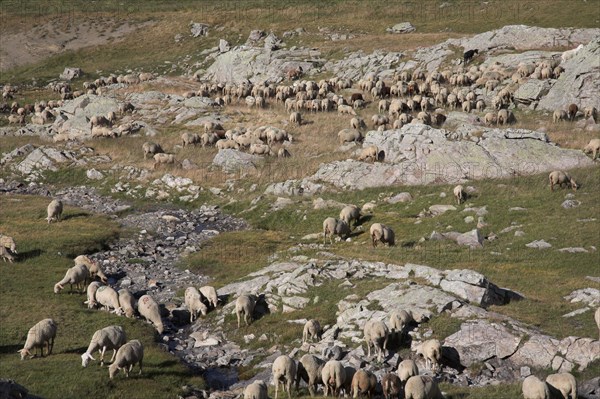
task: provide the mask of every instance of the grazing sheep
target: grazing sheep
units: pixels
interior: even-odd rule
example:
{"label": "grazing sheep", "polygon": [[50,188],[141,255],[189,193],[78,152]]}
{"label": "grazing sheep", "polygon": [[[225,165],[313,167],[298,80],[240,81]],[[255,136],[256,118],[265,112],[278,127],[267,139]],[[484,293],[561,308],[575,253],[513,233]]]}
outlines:
{"label": "grazing sheep", "polygon": [[304,354],[301,358],[297,365],[296,392],[298,389],[300,379],[304,380],[307,383],[309,392],[312,398],[317,390],[317,384],[323,384],[322,379],[322,370],[325,362],[316,356],[309,354]]}
{"label": "grazing sheep", "polygon": [[375,375],[371,372],[367,370],[361,369],[354,374],[352,379],[351,386],[351,394],[355,399],[360,395],[366,394],[368,398],[372,397],[377,385],[377,379]]}
{"label": "grazing sheep", "polygon": [[309,337],[313,341],[320,341],[322,336],[322,330],[319,322],[314,319],[310,319],[305,323],[303,331],[303,335],[302,342],[308,342]]}
{"label": "grazing sheep", "polygon": [[514,121],[514,116],[512,112],[506,109],[502,109],[498,111],[497,118],[497,125],[501,124],[504,125],[510,123]]}
{"label": "grazing sheep", "polygon": [[117,292],[110,286],[105,285],[97,288],[95,295],[95,301],[100,305],[104,307],[104,310],[109,311],[113,307],[115,314],[120,315],[124,313],[119,303],[119,296]]}
{"label": "grazing sheep", "polygon": [[80,284],[84,284],[89,276],[88,268],[84,265],[77,265],[68,269],[63,279],[58,282],[54,285],[54,293],[56,294],[60,292],[64,288],[64,284],[70,283],[70,290],[72,291],[73,284],[76,284],[77,288],[78,288]]}
{"label": "grazing sheep", "polygon": [[265,382],[261,380],[257,380],[247,386],[244,391],[244,399],[268,399],[268,390],[267,386]]}
{"label": "grazing sheep", "polygon": [[54,199],[50,203],[47,208],[47,220],[49,225],[53,220],[60,221],[61,216],[63,211],[63,205],[62,201]]}
{"label": "grazing sheep", "polygon": [[18,253],[16,249],[16,244],[14,240],[11,236],[3,235],[0,234],[0,247],[2,247],[6,249],[11,253],[13,254],[17,254]]}
{"label": "grazing sheep", "polygon": [[583,44],[580,44],[580,45],[573,49],[569,50],[566,51],[561,54],[561,58],[562,62],[566,62],[568,60],[572,58],[583,48]]}
{"label": "grazing sheep", "polygon": [[343,129],[338,132],[338,137],[341,145],[342,144],[348,142],[360,142],[363,140],[363,136],[361,132],[355,129]]}
{"label": "grazing sheep", "polygon": [[577,190],[579,187],[575,180],[566,172],[562,171],[552,171],[549,175],[549,180],[551,188],[551,191],[553,191],[555,185],[559,185],[560,188],[564,183],[568,189],[570,186],[573,190],[573,191]]}
{"label": "grazing sheep", "polygon": [[298,112],[293,112],[290,114],[289,121],[292,124],[296,124],[299,126],[301,126],[302,122],[302,117],[300,113]]}
{"label": "grazing sheep", "polygon": [[594,317],[595,321],[599,331],[599,341],[600,339],[600,306],[596,311]]}
{"label": "grazing sheep", "polygon": [[524,399],[549,399],[551,398],[549,389],[548,384],[542,381],[534,375],[531,375],[524,379],[522,386],[522,391]]}
{"label": "grazing sheep", "polygon": [[378,242],[380,242],[389,246],[395,246],[395,234],[393,230],[385,225],[380,223],[373,223],[370,228],[370,235],[372,242],[373,247],[376,247]]}
{"label": "grazing sheep", "polygon": [[8,119],[9,124],[25,124],[25,115],[10,115],[9,114]]}
{"label": "grazing sheep", "polygon": [[135,299],[132,293],[126,288],[123,288],[118,291],[118,296],[119,304],[123,311],[126,317],[130,318],[134,317],[135,313]]}
{"label": "grazing sheep", "polygon": [[92,129],[95,127],[110,127],[113,125],[112,124],[109,119],[104,116],[99,115],[95,115],[90,118],[90,128]]}
{"label": "grazing sheep", "polygon": [[478,54],[478,49],[472,49],[465,52],[464,51],[463,58],[463,65],[465,65],[471,61],[476,54]]}
{"label": "grazing sheep", "polygon": [[567,119],[567,112],[564,110],[555,110],[553,114],[553,123],[558,123],[556,122],[562,121]]}
{"label": "grazing sheep", "polygon": [[271,147],[267,144],[251,144],[249,151],[250,154],[257,155],[263,155],[270,156],[274,155],[274,153]]}
{"label": "grazing sheep", "polygon": [[578,111],[578,107],[577,105],[572,103],[573,104],[569,104],[567,111],[568,117],[571,122],[573,122],[575,119],[576,115]]}
{"label": "grazing sheep", "polygon": [[370,145],[362,149],[358,156],[358,160],[361,161],[365,161],[370,160],[371,162],[375,162],[379,160],[379,151],[378,147],[374,145]]}
{"label": "grazing sheep", "polygon": [[458,185],[453,189],[454,197],[456,198],[457,202],[459,205],[466,200],[466,197],[467,195],[462,185]]}
{"label": "grazing sheep", "polygon": [[164,332],[164,326],[162,321],[160,312],[159,307],[156,301],[149,295],[144,295],[139,298],[137,305],[139,314],[154,325],[160,335]]}
{"label": "grazing sheep", "polygon": [[80,255],[74,259],[75,265],[81,264],[85,265],[88,269],[90,278],[94,278],[97,276],[102,282],[106,284],[108,280],[106,276],[100,267],[99,268],[98,262],[91,259],[85,255]]}
{"label": "grazing sheep", "polygon": [[247,294],[243,294],[238,297],[236,301],[235,308],[237,319],[238,328],[240,328],[240,320],[242,313],[244,316],[244,320],[247,326],[253,318],[253,314],[257,299],[255,295]]}
{"label": "grazing sheep", "polygon": [[343,105],[338,105],[338,113],[341,114],[349,114],[355,116],[357,115],[355,110],[351,106],[341,104]]}
{"label": "grazing sheep", "polygon": [[216,308],[218,303],[218,297],[217,292],[215,288],[211,286],[203,286],[198,290],[207,301],[212,308]]}
{"label": "grazing sheep", "polygon": [[208,310],[206,305],[202,301],[200,292],[194,287],[188,287],[185,291],[185,305],[188,309],[190,313],[190,323],[193,323],[197,317],[199,312],[204,316],[206,316]]}
{"label": "grazing sheep", "polygon": [[154,163],[153,168],[156,169],[159,165],[163,164],[166,165],[171,164],[171,165],[175,164],[175,158],[174,154],[160,153],[156,153],[158,154],[154,154],[153,159],[154,157]]}
{"label": "grazing sheep", "polygon": [[400,336],[403,334],[404,330],[409,323],[413,321],[412,315],[410,311],[403,310],[399,310],[391,313],[389,322],[390,326],[390,333],[395,334]]}
{"label": "grazing sheep", "polygon": [[210,133],[206,133],[202,134],[201,139],[201,143],[202,147],[204,147],[214,145],[219,141],[219,137],[216,133],[212,132],[208,132]]}
{"label": "grazing sheep", "polygon": [[3,246],[0,246],[0,258],[3,258],[4,262],[8,261],[9,263],[13,263],[15,258],[7,248]]}
{"label": "grazing sheep", "polygon": [[434,371],[440,367],[441,353],[441,344],[439,340],[435,339],[430,339],[419,344],[416,348],[416,355],[422,355],[425,359],[425,367],[430,370]]}
{"label": "grazing sheep", "polygon": [[297,371],[297,367],[295,361],[287,355],[281,355],[274,360],[272,367],[272,377],[275,384],[275,399],[277,399],[280,382],[284,386],[284,390],[288,393],[288,398],[291,398],[291,388],[294,381],[296,377]]}
{"label": "grazing sheep", "polygon": [[350,124],[351,128],[355,130],[359,130],[360,129],[364,130],[368,128],[367,127],[363,119],[358,117],[355,117],[351,119]]}
{"label": "grazing sheep", "polygon": [[443,399],[443,396],[439,389],[437,384],[432,377],[428,376],[421,375],[417,375],[409,378],[405,386],[405,399]]}
{"label": "grazing sheep", "polygon": [[346,205],[340,212],[339,219],[345,221],[351,228],[353,221],[356,227],[356,225],[359,221],[361,217],[361,213],[360,209],[355,205]]}
{"label": "grazing sheep", "polygon": [[388,124],[389,124],[389,117],[385,115],[377,114],[376,114],[372,116],[371,120],[374,128],[380,126],[384,126]]}
{"label": "grazing sheep", "polygon": [[118,373],[120,369],[124,370],[126,376],[129,377],[129,373],[137,362],[140,369],[139,374],[142,375],[142,363],[144,354],[144,350],[143,346],[139,340],[132,340],[121,346],[118,350],[114,361],[109,368],[109,378],[112,379]]}
{"label": "grazing sheep", "polygon": [[287,158],[291,157],[291,155],[289,151],[286,148],[280,147],[277,154],[278,158]]}
{"label": "grazing sheep", "polygon": [[399,364],[396,372],[402,384],[405,384],[407,380],[411,377],[419,375],[419,371],[417,366],[414,360],[409,359],[405,359]]}
{"label": "grazing sheep", "polygon": [[576,380],[572,374],[568,373],[555,373],[557,374],[552,374],[546,377],[546,383],[549,387],[550,392],[551,391],[555,390],[561,393],[560,399],[577,399],[577,384]]}
{"label": "grazing sheep", "polygon": [[160,145],[152,142],[145,142],[142,146],[143,153],[144,155],[144,159],[147,159],[147,155],[149,155],[154,156],[155,154],[162,153],[164,152]]}
{"label": "grazing sheep", "polygon": [[103,360],[106,349],[113,350],[113,354],[111,358],[110,362],[114,361],[117,351],[120,347],[126,343],[126,335],[123,327],[112,325],[114,326],[109,326],[96,331],[93,335],[88,348],[85,353],[81,355],[83,367],[87,367],[90,360],[95,360],[92,356],[93,352],[97,350],[100,352],[100,362],[101,368],[104,364]]}
{"label": "grazing sheep", "polygon": [[187,145],[195,145],[201,142],[199,134],[186,132],[181,135],[182,145],[184,147]]}
{"label": "grazing sheep", "polygon": [[324,386],[324,396],[328,396],[330,391],[333,395],[331,395],[335,397],[339,396],[341,388],[342,388],[346,379],[346,371],[341,362],[334,360],[330,360],[323,366],[321,375]]}
{"label": "grazing sheep", "polygon": [[594,107],[586,107],[583,112],[584,112],[584,118],[589,120],[590,116],[593,120],[595,124],[598,118],[598,112],[596,108]]}
{"label": "grazing sheep", "polygon": [[104,285],[100,282],[94,281],[88,285],[87,290],[87,300],[83,303],[87,304],[89,309],[93,309],[96,305],[96,301],[95,296],[97,289]]}
{"label": "grazing sheep", "polygon": [[378,354],[377,358],[380,363],[385,354],[385,347],[386,349],[389,334],[389,330],[383,321],[375,320],[370,320],[365,323],[363,330],[364,338],[367,345],[368,352],[367,355],[370,359],[371,355],[371,344],[376,349]]}
{"label": "grazing sheep", "polygon": [[386,373],[383,377],[381,383],[384,396],[385,399],[399,399],[400,392],[402,391],[402,384],[400,378],[396,374],[390,373]]}
{"label": "grazing sheep", "polygon": [[583,152],[587,154],[591,152],[592,154],[592,159],[595,160],[597,155],[600,153],[600,139],[596,138],[597,139],[591,139],[589,143],[584,147]]}
{"label": "grazing sheep", "polygon": [[323,225],[323,244],[328,236],[330,240],[330,244],[333,244],[333,235],[337,235],[344,240],[350,233],[350,228],[348,224],[343,220],[339,220],[333,217],[329,217],[324,220]]}
{"label": "grazing sheep", "polygon": [[29,329],[23,349],[19,350],[21,357],[23,361],[28,354],[31,359],[35,356],[29,352],[34,348],[41,348],[41,356],[43,356],[44,345],[47,345],[47,355],[51,355],[57,330],[57,323],[52,319],[48,318],[36,323],[33,327]]}

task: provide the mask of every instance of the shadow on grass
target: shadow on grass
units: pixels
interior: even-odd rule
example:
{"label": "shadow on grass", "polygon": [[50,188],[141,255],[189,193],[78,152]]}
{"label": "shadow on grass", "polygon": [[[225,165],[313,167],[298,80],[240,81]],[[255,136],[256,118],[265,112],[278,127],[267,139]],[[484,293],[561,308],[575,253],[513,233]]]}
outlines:
{"label": "shadow on grass", "polygon": [[16,260],[20,261],[24,261],[30,259],[38,257],[43,254],[44,251],[37,249],[28,251],[24,252],[19,252],[16,256]]}
{"label": "shadow on grass", "polygon": [[23,348],[23,345],[3,345],[1,346],[0,347],[0,354],[15,354],[16,357],[17,355],[17,351]]}
{"label": "shadow on grass", "polygon": [[76,213],[73,213],[63,216],[61,220],[65,221],[68,220],[83,217],[90,217],[90,214],[85,212],[80,212]]}

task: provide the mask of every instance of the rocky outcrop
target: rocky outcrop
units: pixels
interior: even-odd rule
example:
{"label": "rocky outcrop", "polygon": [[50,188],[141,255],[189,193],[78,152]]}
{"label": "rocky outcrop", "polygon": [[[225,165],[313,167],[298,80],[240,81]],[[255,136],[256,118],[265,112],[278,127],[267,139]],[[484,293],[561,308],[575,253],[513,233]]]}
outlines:
{"label": "rocky outcrop", "polygon": [[213,160],[213,164],[221,168],[226,172],[243,174],[256,169],[257,164],[263,161],[262,157],[245,153],[237,150],[229,149],[225,149],[219,151],[215,156]]}
{"label": "rocky outcrop", "polygon": [[71,138],[87,138],[91,137],[91,130],[90,119],[94,116],[105,116],[110,112],[118,113],[118,102],[113,98],[104,96],[88,95],[84,95],[72,100],[66,101],[64,105],[56,110],[61,117],[57,117],[53,125],[53,129],[59,133],[65,133]]}

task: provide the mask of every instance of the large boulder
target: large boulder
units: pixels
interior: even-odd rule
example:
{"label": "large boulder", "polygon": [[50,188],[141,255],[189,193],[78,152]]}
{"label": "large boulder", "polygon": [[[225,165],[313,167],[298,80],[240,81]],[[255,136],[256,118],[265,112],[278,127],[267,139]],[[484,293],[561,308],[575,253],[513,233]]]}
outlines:
{"label": "large boulder", "polygon": [[219,151],[215,156],[212,163],[227,172],[231,172],[242,173],[256,169],[256,165],[264,160],[260,156],[248,154],[237,150],[229,149],[225,149]]}
{"label": "large boulder", "polygon": [[87,138],[91,137],[91,126],[89,120],[94,116],[105,116],[110,112],[118,113],[119,103],[113,98],[103,96],[89,95],[83,95],[67,102],[57,110],[61,117],[57,117],[52,127],[59,133],[66,133],[72,138]]}
{"label": "large boulder", "polygon": [[83,72],[80,68],[66,67],[62,73],[59,76],[60,79],[69,81],[73,79],[75,79],[79,77],[83,74]]}

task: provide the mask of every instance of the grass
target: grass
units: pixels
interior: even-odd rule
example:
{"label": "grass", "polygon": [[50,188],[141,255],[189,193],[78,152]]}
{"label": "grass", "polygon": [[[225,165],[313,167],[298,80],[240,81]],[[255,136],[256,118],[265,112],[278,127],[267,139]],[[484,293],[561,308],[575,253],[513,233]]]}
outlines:
{"label": "grass", "polygon": [[[119,235],[118,226],[106,217],[93,215],[73,207],[66,206],[63,222],[48,225],[44,219],[47,198],[3,195],[0,199],[0,222],[2,233],[14,236],[19,253],[16,264],[0,263],[0,376],[10,378],[27,387],[30,393],[44,397],[85,397],[93,395],[110,398],[176,397],[183,385],[203,386],[203,381],[161,348],[156,341],[154,328],[142,321],[120,317],[97,310],[88,310],[83,303],[86,294],[70,293],[68,288],[59,294],[54,294],[52,290],[54,283],[62,278],[67,268],[72,266],[72,258],[80,254],[97,252]],[[107,368],[100,368],[98,362],[92,362],[87,369],[82,369],[80,356],[86,349],[95,330],[114,324],[123,325],[129,339],[140,339],[145,346],[144,373],[139,377],[136,369],[128,381],[121,372],[112,382],[108,378]],[[29,328],[40,320],[52,317],[59,324],[53,355],[21,361],[16,351],[22,347]]]}

